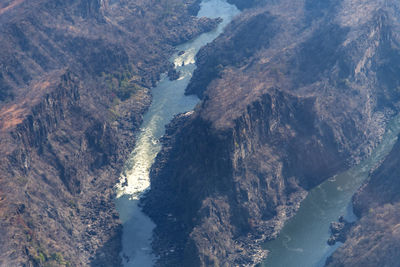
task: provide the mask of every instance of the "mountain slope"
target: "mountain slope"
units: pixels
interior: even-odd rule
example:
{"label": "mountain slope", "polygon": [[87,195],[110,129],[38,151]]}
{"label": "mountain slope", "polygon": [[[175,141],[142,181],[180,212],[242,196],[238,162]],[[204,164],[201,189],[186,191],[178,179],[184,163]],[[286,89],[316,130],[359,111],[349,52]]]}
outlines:
{"label": "mountain slope", "polygon": [[[382,136],[387,120],[398,112],[399,98],[397,69],[399,50],[397,2],[391,1],[327,1],[320,5],[318,1],[288,1],[282,0],[260,4],[243,12],[220,37],[203,48],[197,56],[198,66],[187,92],[202,96],[203,101],[193,113],[179,116],[172,124],[164,139],[164,147],[153,167],[152,176],[152,188],[145,201],[145,209],[157,224],[155,250],[160,257],[159,266],[225,266],[253,264],[260,261],[265,254],[260,250],[260,241],[272,238],[278,233],[285,221],[293,215],[308,190],[333,175],[353,165],[370,154]],[[168,245],[173,251],[163,250]]]}
{"label": "mountain slope", "polygon": [[400,185],[398,169],[399,163],[400,143],[398,140],[391,152],[382,163],[370,176],[368,180],[353,197],[353,210],[360,219],[350,229],[346,235],[346,240],[342,246],[328,259],[326,266],[397,266],[400,258],[398,254],[400,233],[398,228],[400,221],[399,215],[400,201]]}
{"label": "mountain slope", "polygon": [[151,96],[148,88],[156,83],[161,73],[173,69],[168,59],[173,51],[173,45],[187,40],[216,26],[216,21],[195,18],[192,14],[198,4],[196,1],[101,1],[95,0],[51,1],[44,0],[26,1],[14,0],[0,4],[0,217],[0,266],[118,266],[122,263],[119,257],[121,228],[114,204],[114,188],[122,167],[134,144],[134,132],[139,126],[144,112],[150,104]]}

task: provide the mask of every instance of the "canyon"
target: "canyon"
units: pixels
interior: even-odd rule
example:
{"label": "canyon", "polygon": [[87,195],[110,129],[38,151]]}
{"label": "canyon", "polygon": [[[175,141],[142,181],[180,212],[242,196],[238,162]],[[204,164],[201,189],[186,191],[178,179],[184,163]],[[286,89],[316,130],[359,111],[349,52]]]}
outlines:
{"label": "canyon", "polygon": [[[128,266],[135,254],[127,255],[127,245],[139,242],[127,227],[139,217],[128,217],[141,209],[149,218],[144,221],[151,239],[148,266],[270,266],[268,258],[278,266],[296,266],[300,261],[284,265],[273,255],[280,255],[275,246],[300,216],[305,224],[325,227],[319,241],[334,244],[323,256],[318,255],[316,266],[398,266],[399,185],[397,169],[400,149],[396,120],[400,107],[400,4],[392,0],[298,0],[227,0],[236,10],[228,17],[218,18],[218,9],[213,16],[204,17],[201,8],[210,0],[156,0],[144,1],[74,0],[69,2],[42,0],[27,1],[11,0],[0,4],[0,234],[0,266]],[[346,191],[346,201],[331,216],[351,214],[351,223],[346,218],[332,224],[333,236],[329,239],[329,224],[302,211],[315,196],[315,192],[340,179],[353,183],[351,190]],[[152,114],[162,114],[166,119],[157,122],[155,134],[148,140],[156,145],[144,167],[147,176],[144,186],[125,174],[139,172],[137,155]],[[180,83],[178,95],[167,95]],[[207,34],[213,37],[197,44]],[[122,202],[134,196],[134,203]],[[128,196],[120,201],[121,191]],[[183,91],[190,100],[183,100]],[[189,51],[194,42],[197,48]]]}
{"label": "canyon", "polygon": [[[262,244],[276,238],[288,219],[293,217],[310,190],[333,176],[342,172],[368,158],[382,140],[388,123],[398,112],[399,103],[398,78],[398,15],[399,5],[393,1],[295,1],[251,2],[255,7],[244,5],[245,10],[229,25],[221,36],[200,50],[196,57],[198,66],[186,92],[198,95],[202,100],[193,113],[179,115],[170,125],[162,140],[163,147],[151,171],[151,189],[145,200],[145,210],[156,224],[154,249],[160,257],[158,266],[253,266],[268,256]],[[352,266],[357,260],[351,253],[352,243],[348,243],[346,256],[353,261],[342,266]],[[358,239],[345,242],[358,242],[363,234],[356,228]],[[331,266],[336,266],[341,257],[338,249],[336,260]],[[164,247],[174,247],[174,252],[165,251]],[[380,260],[376,251],[374,263]]]}
{"label": "canyon", "polygon": [[355,214],[360,219],[347,230],[344,234],[344,244],[328,258],[327,266],[397,266],[399,258],[397,251],[399,250],[399,219],[398,215],[399,201],[399,180],[398,171],[399,149],[400,143],[398,140],[392,150],[379,167],[378,167],[371,173],[369,178],[357,192],[354,196],[352,202]]}
{"label": "canyon", "polygon": [[117,182],[123,165],[135,144],[134,132],[139,128],[143,114],[151,103],[150,87],[154,85],[162,73],[172,71],[173,66],[168,60],[174,51],[175,45],[216,27],[219,21],[194,17],[198,4],[194,1],[181,2],[175,1],[114,1],[80,0],[68,2],[39,0],[35,1],[10,1],[1,4],[0,25],[1,32],[0,39],[0,144],[1,155],[0,166],[1,173],[0,186],[0,266],[121,266],[121,226],[114,202],[115,194],[114,186]]}

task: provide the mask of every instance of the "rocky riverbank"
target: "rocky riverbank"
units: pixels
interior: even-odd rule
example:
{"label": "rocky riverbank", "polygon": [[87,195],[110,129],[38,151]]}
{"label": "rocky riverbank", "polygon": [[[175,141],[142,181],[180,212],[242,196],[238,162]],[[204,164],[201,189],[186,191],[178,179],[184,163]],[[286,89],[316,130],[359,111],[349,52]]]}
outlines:
{"label": "rocky riverbank", "polygon": [[121,227],[114,205],[114,186],[117,182],[123,165],[134,145],[134,133],[141,123],[143,114],[151,102],[150,87],[154,85],[162,73],[172,69],[169,58],[174,51],[174,46],[216,26],[219,21],[191,16],[199,2],[143,1],[116,2],[91,0],[82,0],[70,2],[38,0],[34,1],[10,1],[0,5],[1,36],[0,41],[0,137],[0,174],[0,266],[118,266],[122,263],[119,256]]}
{"label": "rocky riverbank", "polygon": [[369,178],[365,183],[353,197],[353,210],[359,219],[346,230],[346,239],[340,241],[344,243],[326,262],[326,266],[398,266],[398,260],[399,241],[400,236],[399,227],[400,220],[399,213],[400,201],[399,197],[400,189],[399,175],[398,173],[400,146],[400,142],[397,141],[391,152],[386,158],[371,174]]}
{"label": "rocky riverbank", "polygon": [[[264,4],[246,10],[227,27],[223,35],[203,48],[197,56],[198,68],[187,91],[203,98],[202,102],[192,114],[182,115],[173,122],[164,140],[164,147],[152,169],[152,187],[145,202],[145,210],[156,223],[155,251],[159,254],[159,266],[216,266],[255,265],[265,254],[260,252],[260,241],[276,237],[286,220],[294,214],[308,191],[333,175],[345,170],[370,154],[382,138],[388,120],[398,112],[400,96],[396,89],[399,80],[391,66],[398,66],[398,38],[395,32],[397,16],[395,4],[371,1],[360,2],[351,0],[318,4],[316,0],[295,2],[282,0]],[[166,245],[172,249],[168,251],[162,248]],[[361,16],[359,10],[365,11]]]}

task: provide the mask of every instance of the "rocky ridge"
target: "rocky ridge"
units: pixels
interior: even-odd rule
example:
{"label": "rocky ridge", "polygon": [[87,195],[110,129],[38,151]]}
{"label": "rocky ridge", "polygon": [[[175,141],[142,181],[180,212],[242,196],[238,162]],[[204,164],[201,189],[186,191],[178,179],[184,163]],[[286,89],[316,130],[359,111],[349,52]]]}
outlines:
{"label": "rocky ridge", "polygon": [[[172,122],[163,141],[163,147],[152,170],[152,188],[145,201],[145,210],[157,224],[154,247],[159,256],[158,266],[253,266],[266,254],[261,251],[260,243],[276,236],[286,220],[292,216],[309,189],[365,158],[380,141],[387,122],[399,109],[399,99],[397,70],[399,50],[397,2],[391,1],[360,1],[352,0],[318,2],[310,0],[294,2],[283,0],[258,4],[257,8],[249,8],[227,27],[221,36],[203,48],[197,56],[198,66],[187,92],[202,96],[202,102],[193,113],[182,115]],[[174,248],[169,251],[162,249],[167,246]]]}
{"label": "rocky ridge", "polygon": [[99,1],[95,0],[53,1],[42,0],[30,1],[14,0],[0,4],[0,115],[0,217],[0,266],[118,266],[122,263],[119,256],[121,228],[114,204],[114,188],[122,167],[134,144],[134,131],[139,127],[143,114],[151,102],[151,96],[148,88],[154,85],[162,73],[173,68],[168,60],[174,50],[174,46],[216,26],[217,21],[193,17],[198,1]]}

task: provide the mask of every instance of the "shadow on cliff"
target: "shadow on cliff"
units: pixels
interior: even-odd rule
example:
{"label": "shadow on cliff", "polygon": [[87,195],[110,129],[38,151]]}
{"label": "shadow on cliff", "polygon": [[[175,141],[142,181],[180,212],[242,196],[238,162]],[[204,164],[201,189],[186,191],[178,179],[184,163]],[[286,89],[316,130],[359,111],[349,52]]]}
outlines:
{"label": "shadow on cliff", "polygon": [[93,267],[100,267],[98,266],[107,267],[117,267],[122,266],[122,260],[119,253],[122,249],[121,239],[122,233],[122,225],[117,230],[113,231],[115,234],[111,236],[109,240],[105,242],[103,246],[98,249],[97,250],[94,256],[90,258],[90,266]]}

